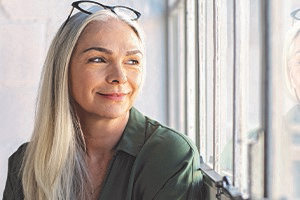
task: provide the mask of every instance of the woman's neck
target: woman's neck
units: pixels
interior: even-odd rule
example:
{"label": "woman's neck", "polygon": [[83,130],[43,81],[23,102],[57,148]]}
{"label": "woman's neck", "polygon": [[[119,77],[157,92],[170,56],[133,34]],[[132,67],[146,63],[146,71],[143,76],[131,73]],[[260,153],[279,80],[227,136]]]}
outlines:
{"label": "woman's neck", "polygon": [[104,156],[113,152],[121,137],[128,121],[129,117],[129,112],[123,116],[116,119],[104,119],[96,120],[92,119],[88,120],[80,120],[82,129],[85,139],[87,149],[87,153],[89,157],[100,156],[100,157]]}

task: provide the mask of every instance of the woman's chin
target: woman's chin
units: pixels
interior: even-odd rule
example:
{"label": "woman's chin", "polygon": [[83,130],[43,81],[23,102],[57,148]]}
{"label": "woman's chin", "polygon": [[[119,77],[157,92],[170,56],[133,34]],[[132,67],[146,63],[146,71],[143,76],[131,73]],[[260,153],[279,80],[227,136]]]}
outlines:
{"label": "woman's chin", "polygon": [[127,115],[130,109],[130,108],[121,107],[115,106],[110,106],[108,107],[104,109],[103,109],[97,113],[100,116],[98,117],[109,119],[114,119],[121,118]]}

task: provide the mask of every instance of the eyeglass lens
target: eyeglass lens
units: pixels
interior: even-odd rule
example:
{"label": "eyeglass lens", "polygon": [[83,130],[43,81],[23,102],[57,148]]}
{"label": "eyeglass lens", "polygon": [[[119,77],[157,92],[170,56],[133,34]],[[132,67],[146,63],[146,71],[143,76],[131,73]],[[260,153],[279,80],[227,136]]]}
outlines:
{"label": "eyeglass lens", "polygon": [[90,13],[90,14],[92,13],[92,9],[90,8],[97,8],[97,11],[102,10],[106,9],[105,8],[95,3],[89,2],[80,2],[78,5],[78,6],[81,10],[82,11],[86,11]]}
{"label": "eyeglass lens", "polygon": [[291,14],[292,17],[297,20],[300,20],[300,9],[296,9],[298,10],[293,11]]}
{"label": "eyeglass lens", "polygon": [[129,18],[134,20],[138,18],[137,14],[131,10],[125,7],[120,7],[116,6],[118,7],[114,7],[114,11],[118,16],[125,17]]}

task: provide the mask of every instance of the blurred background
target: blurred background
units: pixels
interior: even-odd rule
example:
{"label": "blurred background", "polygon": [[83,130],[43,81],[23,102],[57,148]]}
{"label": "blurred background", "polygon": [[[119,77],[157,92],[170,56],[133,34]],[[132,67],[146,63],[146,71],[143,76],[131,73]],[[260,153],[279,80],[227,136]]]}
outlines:
{"label": "blurred background", "polygon": [[[144,29],[146,38],[146,55],[147,59],[145,84],[135,106],[146,115],[186,134],[195,142],[205,163],[221,176],[228,176],[245,199],[300,199],[300,110],[299,105],[300,85],[300,40],[298,36],[300,28],[300,2],[296,0],[140,0],[101,0],[100,3],[111,5],[126,5],[141,12],[142,16],[139,22]],[[0,0],[0,124],[1,128],[0,153],[0,197],[3,193],[7,172],[7,161],[9,156],[23,143],[29,140],[33,128],[36,98],[41,70],[52,38],[71,10],[71,0],[29,0],[25,1],[11,0]]]}

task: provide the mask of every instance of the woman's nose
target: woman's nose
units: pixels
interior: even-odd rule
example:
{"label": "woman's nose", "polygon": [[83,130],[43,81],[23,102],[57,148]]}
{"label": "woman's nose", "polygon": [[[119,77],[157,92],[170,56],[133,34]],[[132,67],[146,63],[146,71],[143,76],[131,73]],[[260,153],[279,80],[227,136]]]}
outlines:
{"label": "woman's nose", "polygon": [[109,72],[106,78],[107,82],[111,84],[123,84],[128,81],[127,80],[126,72],[123,68],[121,64],[114,64],[109,67]]}

